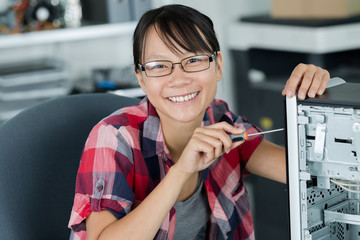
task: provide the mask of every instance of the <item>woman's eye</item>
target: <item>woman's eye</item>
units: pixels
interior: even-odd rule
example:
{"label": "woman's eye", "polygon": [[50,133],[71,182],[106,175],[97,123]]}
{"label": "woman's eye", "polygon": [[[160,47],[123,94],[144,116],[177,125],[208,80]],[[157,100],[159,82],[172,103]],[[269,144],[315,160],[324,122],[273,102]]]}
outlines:
{"label": "woman's eye", "polygon": [[164,69],[168,67],[167,66],[162,64],[155,64],[157,65],[152,65],[150,68],[150,70]]}
{"label": "woman's eye", "polygon": [[208,59],[208,57],[206,56],[196,56],[189,58],[186,62],[186,64],[194,65],[195,64],[201,64],[207,61]]}
{"label": "woman's eye", "polygon": [[197,58],[196,57],[189,59],[187,62],[187,64],[195,63],[203,60],[201,58]]}
{"label": "woman's eye", "polygon": [[154,69],[159,68],[165,68],[167,66],[163,65],[156,65],[152,68]]}

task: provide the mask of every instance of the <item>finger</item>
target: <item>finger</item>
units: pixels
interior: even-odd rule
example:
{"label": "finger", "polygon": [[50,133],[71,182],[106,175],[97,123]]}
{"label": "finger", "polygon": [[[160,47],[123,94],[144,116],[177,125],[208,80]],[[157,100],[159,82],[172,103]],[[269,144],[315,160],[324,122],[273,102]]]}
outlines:
{"label": "finger", "polygon": [[204,146],[203,151],[201,153],[201,158],[202,162],[207,163],[213,160],[214,159],[216,159],[215,154],[215,153],[214,149],[212,145],[208,144],[205,143]]}
{"label": "finger", "polygon": [[312,98],[315,97],[320,87],[321,83],[323,79],[324,71],[322,68],[318,67],[313,78],[311,85],[307,94],[308,96],[308,97]]}
{"label": "finger", "polygon": [[224,121],[205,127],[207,128],[220,129],[228,133],[236,134],[240,134],[244,131]]}
{"label": "finger", "polygon": [[226,122],[223,122],[219,123],[208,126],[210,128],[216,128],[220,130],[224,131],[227,133],[224,135],[224,139],[222,140],[230,139],[229,143],[231,144],[232,141],[230,137],[230,134],[235,135],[239,135],[243,133],[244,133],[245,130],[241,128],[237,127],[234,126]]}
{"label": "finger", "polygon": [[287,89],[288,81],[287,81],[284,87],[284,89],[283,89],[281,94],[284,96],[286,95]]}
{"label": "finger", "polygon": [[232,150],[238,147],[243,143],[246,141],[244,140],[242,141],[238,141],[233,143],[231,147],[231,151]]}
{"label": "finger", "polygon": [[285,96],[286,95],[289,88],[289,78],[286,82],[286,83],[282,92],[282,95]]}
{"label": "finger", "polygon": [[205,169],[211,165],[216,159],[217,158],[212,158],[212,159],[205,157],[206,158],[202,159],[202,163],[201,168],[202,170]]}
{"label": "finger", "polygon": [[317,69],[315,66],[311,65],[305,73],[302,80],[301,84],[299,88],[298,94],[298,98],[302,100],[305,99],[307,92],[314,80],[313,80]]}
{"label": "finger", "polygon": [[202,132],[198,132],[196,137],[200,139],[204,142],[210,145],[214,148],[214,157],[216,158],[220,156],[225,152],[226,152],[230,151],[228,150],[231,146],[232,142],[229,136],[223,130],[215,129],[204,129],[204,128],[200,130]]}
{"label": "finger", "polygon": [[327,85],[330,79],[330,75],[328,71],[326,70],[324,70],[325,72],[323,76],[322,77],[322,81],[319,88],[317,93],[318,95],[322,95],[325,91]]}
{"label": "finger", "polygon": [[222,123],[215,124],[199,129],[199,133],[200,132],[205,135],[208,135],[220,140],[222,143],[224,152],[229,152],[227,151],[231,150],[232,141],[228,133],[233,134],[240,134],[244,131],[240,129],[233,126],[226,122],[220,122]]}
{"label": "finger", "polygon": [[303,77],[305,71],[307,67],[305,64],[300,64],[298,65],[297,65],[291,74],[287,82],[283,91],[284,94],[289,97],[293,97],[299,84]]}
{"label": "finger", "polygon": [[212,160],[215,156],[214,146],[207,141],[204,141],[204,137],[203,136],[198,134],[199,135],[194,136],[191,142],[193,151],[199,154],[201,162],[202,161],[207,162]]}
{"label": "finger", "polygon": [[224,141],[223,143],[220,139],[209,137],[203,140],[205,141],[213,147],[213,153],[212,151],[213,157],[213,158],[217,158],[223,154],[225,150],[225,148]]}
{"label": "finger", "polygon": [[213,160],[214,159],[215,159],[211,153],[209,152],[205,152],[201,158],[201,159],[203,163],[207,163]]}

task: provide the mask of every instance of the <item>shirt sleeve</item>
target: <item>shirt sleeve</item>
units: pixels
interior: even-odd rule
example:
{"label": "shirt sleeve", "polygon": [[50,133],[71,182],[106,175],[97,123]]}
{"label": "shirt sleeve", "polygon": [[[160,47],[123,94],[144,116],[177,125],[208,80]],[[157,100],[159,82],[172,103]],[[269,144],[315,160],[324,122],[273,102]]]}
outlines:
{"label": "shirt sleeve", "polygon": [[69,223],[69,227],[75,232],[86,231],[86,225],[84,220],[89,216],[91,212],[98,212],[104,210],[110,210],[118,219],[130,212],[132,204],[134,200],[134,193],[130,185],[133,174],[132,153],[132,149],[123,137],[119,130],[113,126],[100,123],[94,127],[89,136],[85,145],[82,156],[76,179],[75,195],[73,206]]}
{"label": "shirt sleeve", "polygon": [[[240,164],[243,170],[243,177],[250,174],[249,172],[245,170],[245,166],[255,150],[257,148],[264,138],[264,135],[259,135],[251,137],[239,146],[240,162]],[[249,134],[254,133],[261,132],[260,128],[248,122],[245,118],[240,116],[236,120],[234,124],[234,126],[241,129],[245,131]]]}

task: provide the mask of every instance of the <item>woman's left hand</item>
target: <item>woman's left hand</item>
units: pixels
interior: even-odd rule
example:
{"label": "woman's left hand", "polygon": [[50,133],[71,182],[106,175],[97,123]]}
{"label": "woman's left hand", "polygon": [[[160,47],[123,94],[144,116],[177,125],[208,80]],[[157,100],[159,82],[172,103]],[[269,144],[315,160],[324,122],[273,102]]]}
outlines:
{"label": "woman's left hand", "polygon": [[291,97],[295,95],[297,88],[298,90],[298,98],[302,100],[305,99],[306,95],[311,98],[315,97],[317,95],[315,94],[322,95],[326,88],[328,82],[330,78],[330,73],[326,70],[311,64],[304,64],[300,63],[302,64],[297,65],[293,71],[290,77],[287,81],[283,91],[281,95]]}

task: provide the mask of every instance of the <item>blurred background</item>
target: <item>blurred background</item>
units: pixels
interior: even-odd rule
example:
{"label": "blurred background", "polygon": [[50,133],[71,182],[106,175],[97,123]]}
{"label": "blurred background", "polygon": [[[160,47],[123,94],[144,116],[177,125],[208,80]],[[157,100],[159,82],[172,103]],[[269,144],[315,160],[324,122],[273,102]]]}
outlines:
{"label": "blurred background", "polygon": [[[23,110],[47,99],[65,95],[109,91],[128,96],[141,97],[145,94],[139,89],[133,72],[132,57],[132,34],[138,20],[145,11],[165,4],[178,3],[193,7],[208,15],[213,19],[224,57],[224,73],[218,89],[217,97],[226,100],[235,113],[245,115],[248,120],[264,130],[285,127],[284,100],[280,93],[293,68],[299,63],[315,64],[327,69],[332,76],[340,77],[349,82],[360,82],[360,0],[256,0],[226,0],[222,1],[212,0],[65,0],[0,0],[0,124],[4,122]],[[251,175],[247,180],[251,197],[257,239],[269,239],[269,236],[277,236],[276,240],[288,238],[287,189],[285,185],[274,183]],[[281,145],[286,145],[283,132],[267,136],[267,138]]]}

